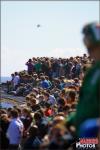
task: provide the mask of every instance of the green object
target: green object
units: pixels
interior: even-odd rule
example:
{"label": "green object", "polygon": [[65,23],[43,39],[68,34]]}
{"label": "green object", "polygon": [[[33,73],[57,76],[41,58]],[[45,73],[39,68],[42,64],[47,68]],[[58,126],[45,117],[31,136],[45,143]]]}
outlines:
{"label": "green object", "polygon": [[66,118],[66,122],[70,125],[75,125],[75,120],[76,112],[71,112]]}
{"label": "green object", "polygon": [[35,66],[36,72],[40,72],[41,71],[41,67],[42,67],[41,63],[39,63],[35,64]]}
{"label": "green object", "polygon": [[77,107],[76,118],[76,126],[77,134],[78,134],[80,126],[85,120],[93,118],[97,118],[100,117],[100,62],[97,62],[87,73],[85,78],[83,82],[83,85],[80,91],[80,95],[79,100]]}

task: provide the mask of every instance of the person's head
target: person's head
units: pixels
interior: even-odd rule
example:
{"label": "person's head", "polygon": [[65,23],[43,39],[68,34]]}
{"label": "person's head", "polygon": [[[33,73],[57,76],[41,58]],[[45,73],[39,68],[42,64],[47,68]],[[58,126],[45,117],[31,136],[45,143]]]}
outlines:
{"label": "person's head", "polygon": [[44,98],[43,95],[39,95],[39,99],[38,97],[39,101],[39,102],[43,101]]}
{"label": "person's head", "polygon": [[68,60],[73,61],[73,57],[69,57],[71,58]]}
{"label": "person's head", "polygon": [[53,120],[53,125],[60,124],[65,124],[65,120],[64,116],[58,115],[56,115]]}
{"label": "person's head", "polygon": [[5,109],[0,109],[0,115],[4,114],[8,114],[7,113]]}
{"label": "person's head", "polygon": [[7,111],[8,116],[10,117],[11,115],[11,113],[10,113],[12,109],[13,108],[8,108]]}
{"label": "person's head", "polygon": [[8,122],[9,120],[8,115],[6,114],[2,114],[0,117],[1,120],[5,122]]}
{"label": "person's head", "polygon": [[83,57],[87,57],[87,55],[85,54],[83,54]]}
{"label": "person's head", "polygon": [[58,104],[60,107],[64,107],[65,105],[65,100],[61,98],[61,99],[58,100]]}
{"label": "person's head", "polygon": [[18,111],[16,109],[12,109],[10,112],[11,118],[14,119],[18,118]]}
{"label": "person's head", "polygon": [[58,143],[56,144],[60,144],[62,141],[62,136],[64,136],[67,131],[66,127],[64,125],[57,123],[59,124],[57,124],[51,128],[49,138],[51,140],[55,140],[53,141]]}
{"label": "person's head", "polygon": [[18,72],[15,72],[15,76],[19,75],[18,74]]}
{"label": "person's head", "polygon": [[30,102],[31,106],[37,105],[36,104],[36,98],[32,98],[31,100],[30,98]]}
{"label": "person's head", "polygon": [[66,93],[65,89],[64,89],[60,92],[64,95],[66,94]]}
{"label": "person's head", "polygon": [[50,103],[48,102],[46,102],[45,105],[46,109],[50,109],[51,107]]}
{"label": "person's head", "polygon": [[33,75],[34,79],[37,79],[38,77],[38,76],[35,72]]}
{"label": "person's head", "polygon": [[36,98],[36,96],[34,92],[32,92],[29,94],[31,100],[31,98]]}
{"label": "person's head", "polygon": [[100,60],[100,24],[98,23],[89,23],[91,24],[87,24],[83,29],[84,39],[84,43],[88,50],[89,55],[97,61]]}
{"label": "person's head", "polygon": [[47,76],[44,77],[46,78],[44,79],[49,80],[49,77]]}
{"label": "person's head", "polygon": [[14,76],[14,74],[11,74],[12,79]]}
{"label": "person's head", "polygon": [[32,137],[36,137],[38,134],[38,128],[35,124],[34,126],[31,126],[29,130],[29,136]]}
{"label": "person's head", "polygon": [[37,125],[39,122],[40,122],[42,118],[42,114],[40,112],[35,112],[34,114],[34,118]]}
{"label": "person's head", "polygon": [[74,78],[74,82],[77,83],[79,83],[79,79],[78,78]]}
{"label": "person's head", "polygon": [[33,61],[30,59],[27,61],[31,63]]}
{"label": "person's head", "polygon": [[26,116],[30,116],[30,110],[27,108],[23,108],[22,111],[23,116],[28,117]]}
{"label": "person's head", "polygon": [[30,102],[29,101],[31,97],[27,95],[25,98],[26,98],[26,102]]}
{"label": "person's head", "polygon": [[70,105],[65,105],[63,109],[64,114],[67,115],[68,115],[70,109]]}
{"label": "person's head", "polygon": [[47,100],[48,100],[50,95],[49,94],[48,92],[44,92],[44,99]]}
{"label": "person's head", "polygon": [[18,110],[18,115],[21,116],[21,109],[17,107],[16,108],[17,112]]}
{"label": "person's head", "polygon": [[64,117],[65,117],[64,112],[60,112],[56,114],[56,117],[61,117],[59,116]]}
{"label": "person's head", "polygon": [[70,102],[74,102],[76,97],[76,95],[75,91],[70,91],[69,94],[69,100]]}
{"label": "person's head", "polygon": [[41,80],[44,81],[45,80],[45,76],[41,76]]}
{"label": "person's head", "polygon": [[40,73],[40,76],[43,76],[44,74],[45,73]]}

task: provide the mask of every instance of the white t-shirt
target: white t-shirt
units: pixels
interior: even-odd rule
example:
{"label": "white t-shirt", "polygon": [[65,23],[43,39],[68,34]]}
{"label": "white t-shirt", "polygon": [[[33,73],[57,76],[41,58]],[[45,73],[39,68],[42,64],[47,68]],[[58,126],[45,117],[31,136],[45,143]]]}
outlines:
{"label": "white t-shirt", "polygon": [[15,86],[19,84],[20,78],[17,74],[16,76],[15,76],[13,81],[14,85]]}

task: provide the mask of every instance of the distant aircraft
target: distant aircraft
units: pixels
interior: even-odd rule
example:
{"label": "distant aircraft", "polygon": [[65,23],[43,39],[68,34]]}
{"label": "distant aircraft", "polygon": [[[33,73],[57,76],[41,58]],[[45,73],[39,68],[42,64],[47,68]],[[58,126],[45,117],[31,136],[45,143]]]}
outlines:
{"label": "distant aircraft", "polygon": [[39,24],[37,24],[37,28],[41,27],[41,25]]}

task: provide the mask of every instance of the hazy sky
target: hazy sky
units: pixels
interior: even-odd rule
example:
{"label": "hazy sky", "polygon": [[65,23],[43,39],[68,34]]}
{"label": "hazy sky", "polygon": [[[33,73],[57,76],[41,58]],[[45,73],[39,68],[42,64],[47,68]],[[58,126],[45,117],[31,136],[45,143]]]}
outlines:
{"label": "hazy sky", "polygon": [[[16,71],[20,71],[21,70],[26,69],[25,63],[28,59],[33,57],[34,56],[44,56],[63,57],[67,57],[72,56],[81,55],[86,52],[85,48],[82,41],[82,34],[81,32],[83,25],[89,22],[98,21],[99,19],[99,1],[74,1],[54,1],[56,2],[50,1],[14,1],[16,2],[10,1],[2,1],[1,4],[1,76],[10,76],[11,73]],[[41,28],[37,28],[37,24],[41,24]]]}

